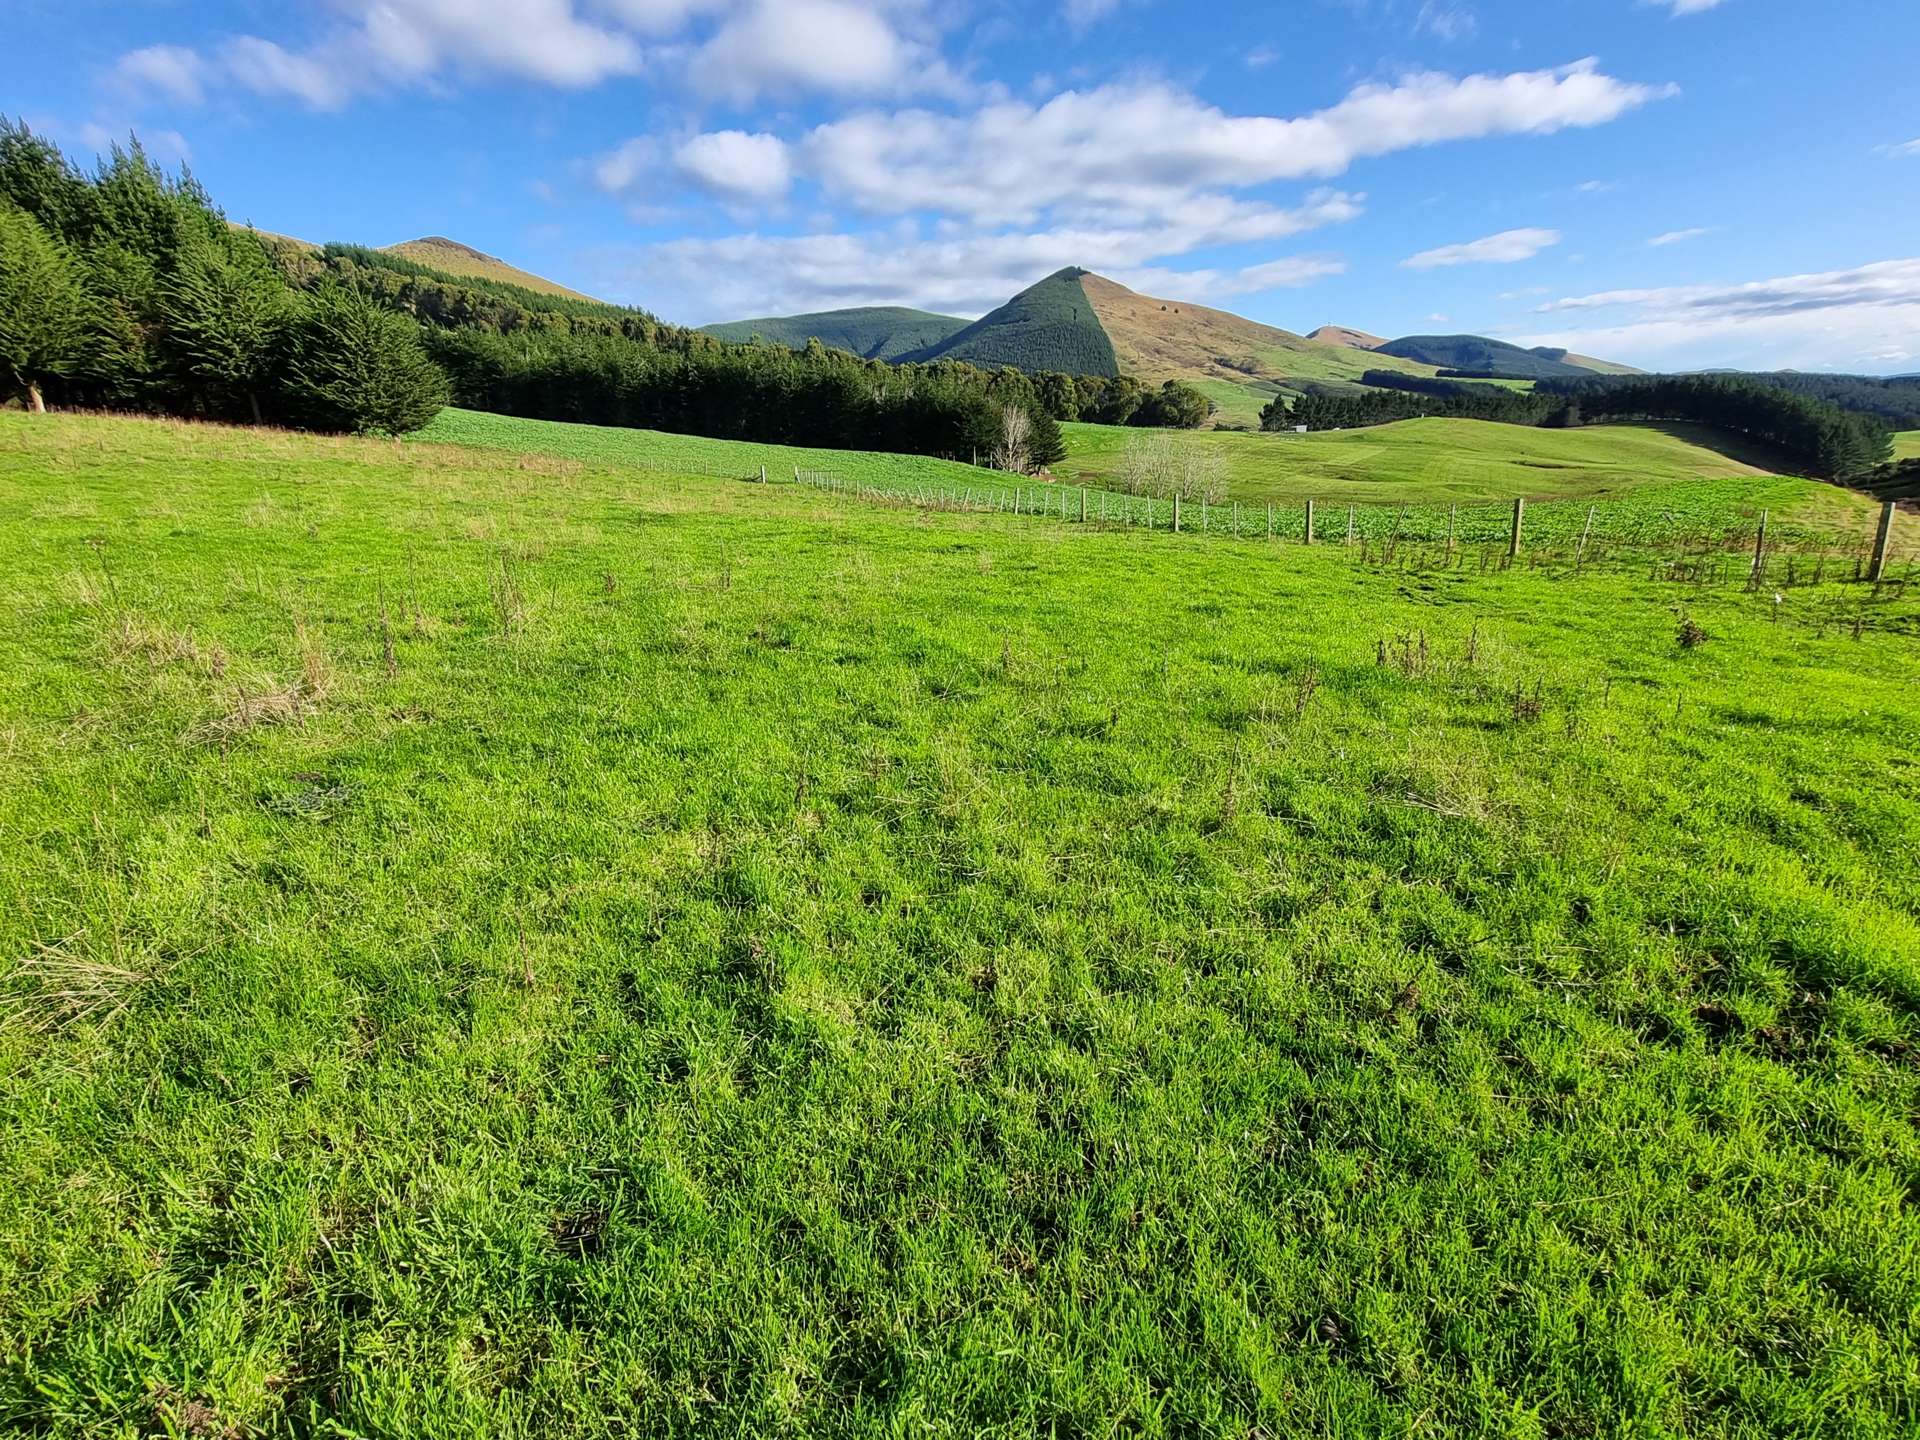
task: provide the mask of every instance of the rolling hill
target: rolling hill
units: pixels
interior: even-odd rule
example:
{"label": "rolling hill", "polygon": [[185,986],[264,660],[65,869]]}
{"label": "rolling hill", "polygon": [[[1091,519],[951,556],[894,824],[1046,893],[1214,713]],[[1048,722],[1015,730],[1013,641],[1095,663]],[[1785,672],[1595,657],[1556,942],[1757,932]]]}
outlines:
{"label": "rolling hill", "polygon": [[1387,343],[1384,338],[1348,327],[1328,324],[1319,327],[1307,335],[1307,339],[1322,343],[1341,345],[1356,349],[1373,350]]}
{"label": "rolling hill", "polygon": [[746,342],[757,336],[762,340],[799,349],[817,337],[825,346],[846,350],[868,359],[895,360],[912,353],[938,347],[971,324],[967,319],[903,307],[864,307],[779,317],[767,317],[702,326],[702,332],[728,342]]}
{"label": "rolling hill", "polygon": [[1477,336],[1417,336],[1390,342],[1349,327],[1327,325],[1305,336],[1215,308],[1142,294],[1095,273],[1072,266],[1052,274],[974,322],[898,307],[849,309],[708,325],[704,333],[739,342],[755,336],[800,348],[810,337],[870,358],[915,362],[958,360],[989,368],[1008,365],[1025,370],[1133,376],[1152,386],[1179,379],[1206,393],[1221,421],[1250,425],[1274,395],[1311,385],[1358,386],[1369,369],[1432,377],[1442,368],[1488,370],[1529,379],[1627,371],[1624,367],[1553,351],[1533,351]]}
{"label": "rolling hill", "polygon": [[1390,341],[1376,348],[1374,355],[1392,355],[1446,369],[1491,373],[1524,379],[1573,378],[1594,372],[1562,358],[1567,352],[1529,350],[1505,342],[1475,335],[1415,335]]}
{"label": "rolling hill", "polygon": [[596,298],[521,269],[486,253],[444,237],[430,236],[385,247],[385,251],[450,275],[496,281],[541,293],[572,299],[592,300]]}
{"label": "rolling hill", "polygon": [[1431,365],[1382,357],[1344,345],[1324,343],[1217,309],[1142,295],[1103,277],[1085,272],[1079,282],[1115,349],[1122,372],[1156,385],[1170,378],[1192,382],[1208,394],[1225,418],[1251,422],[1275,392],[1305,383],[1357,384],[1367,369],[1393,369],[1429,377],[1436,372]]}
{"label": "rolling hill", "polygon": [[1123,372],[1113,344],[1080,281],[1088,272],[1068,266],[1014,296],[1008,302],[936,344],[900,356],[907,361],[960,360],[987,368],[1009,365],[1032,372],[1053,370],[1074,374],[1114,376]]}

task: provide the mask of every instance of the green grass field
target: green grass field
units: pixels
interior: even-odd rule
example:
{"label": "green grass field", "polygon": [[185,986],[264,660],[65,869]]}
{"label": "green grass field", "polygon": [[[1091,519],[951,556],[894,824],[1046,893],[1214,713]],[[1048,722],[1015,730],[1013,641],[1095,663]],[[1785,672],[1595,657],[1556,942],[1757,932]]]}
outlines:
{"label": "green grass field", "polygon": [[[1871,503],[1834,487],[1755,472],[1655,432],[1615,427],[1579,447],[1588,464],[1557,493],[1546,484],[1528,494],[1567,494],[1531,506],[1526,533],[1540,544],[1566,546],[1589,529],[1590,496],[1600,502],[1591,523],[1593,538],[1639,548],[1667,548],[1705,534],[1749,537],[1763,508],[1771,513],[1772,533],[1782,538],[1846,546],[1863,537],[1873,521]],[[931,501],[954,496],[1077,521],[1078,486],[1024,484],[997,472],[925,457],[759,445],[641,430],[547,422],[448,409],[420,435],[429,444],[455,443],[670,473],[730,478],[792,476],[797,470],[888,495]],[[1394,464],[1358,486],[1329,484],[1323,470],[1280,492],[1274,532],[1283,539],[1304,535],[1304,497],[1357,496],[1356,535],[1372,539],[1443,540],[1452,524],[1461,543],[1482,545],[1504,540],[1510,528],[1510,504],[1499,488],[1501,463],[1487,443],[1508,434],[1530,448],[1537,432],[1456,422],[1421,422],[1419,428],[1382,427]],[[1178,435],[1178,443],[1223,447],[1238,478],[1251,464],[1299,454],[1276,448],[1307,440],[1306,454],[1320,454],[1319,437],[1229,435]],[[1088,514],[1170,528],[1171,505],[1093,488]],[[1111,465],[1140,431],[1091,426],[1067,426],[1069,448],[1098,445]],[[1231,508],[1187,506],[1185,529],[1219,535],[1232,526]],[[1315,525],[1322,539],[1345,536],[1346,505],[1329,499]],[[1251,499],[1238,513],[1239,533],[1251,539],[1265,534],[1265,502]],[[1743,472],[1714,479],[1682,478],[1688,464]],[[1476,463],[1492,477],[1476,489],[1461,473]],[[1650,451],[1665,457],[1664,469],[1627,463]],[[1070,457],[1062,476],[1096,477]],[[1598,476],[1620,482],[1607,492],[1587,489]],[[1522,454],[1554,453],[1549,445]]]}
{"label": "green grass field", "polygon": [[665,474],[747,479],[766,465],[771,478],[790,478],[795,469],[828,471],[855,482],[871,484],[942,483],[995,484],[1001,479],[993,472],[930,457],[759,444],[645,430],[522,419],[489,413],[448,408],[409,442],[472,446],[643,469]]}
{"label": "green grass field", "polygon": [[[1190,443],[1218,446],[1224,456],[1229,491],[1242,502],[1298,505],[1309,497],[1330,504],[1429,506],[1510,500],[1589,502],[1627,499],[1659,486],[1685,506],[1687,494],[1718,496],[1732,511],[1755,512],[1762,507],[1810,527],[1857,532],[1870,525],[1871,501],[1832,485],[1773,475],[1764,468],[1765,456],[1743,451],[1724,437],[1693,427],[1602,425],[1571,430],[1537,429],[1466,420],[1429,418],[1349,431],[1307,434],[1214,432],[1192,438]],[[1073,424],[1061,427],[1069,456],[1054,469],[1064,478],[1097,485],[1117,474],[1131,432],[1122,428]],[[1710,491],[1696,488],[1702,479],[1722,482]]]}
{"label": "green grass field", "polygon": [[1760,594],[1617,574],[1370,569],[1349,553],[846,504],[815,490],[647,470],[610,451],[583,458],[0,413],[0,1279],[0,1431],[25,1435],[1910,1436],[1920,1411],[1920,889],[1919,594],[1834,583]]}
{"label": "green grass field", "polygon": [[1920,431],[1898,432],[1894,437],[1894,455],[1896,459],[1920,458]]}

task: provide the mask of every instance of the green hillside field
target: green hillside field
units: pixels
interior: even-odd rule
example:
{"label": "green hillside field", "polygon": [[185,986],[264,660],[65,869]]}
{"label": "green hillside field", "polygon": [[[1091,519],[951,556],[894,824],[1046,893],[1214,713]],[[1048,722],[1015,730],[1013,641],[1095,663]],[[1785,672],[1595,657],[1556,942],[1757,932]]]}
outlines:
{"label": "green hillside field", "polygon": [[817,313],[746,320],[704,326],[702,332],[730,342],[748,342],[756,336],[769,343],[802,349],[814,337],[829,347],[848,350],[869,359],[895,360],[906,354],[940,344],[971,323],[965,319],[900,307],[864,307]]}
{"label": "green hillside field", "polygon": [[1894,437],[1894,459],[1920,458],[1920,431],[1897,432]]}
{"label": "green hillside field", "polygon": [[[1310,497],[1339,503],[1428,505],[1509,499],[1594,500],[1623,497],[1642,487],[1687,484],[1704,479],[1743,482],[1727,488],[1815,523],[1851,529],[1866,524],[1871,502],[1835,486],[1781,477],[1720,452],[1727,442],[1708,431],[1682,426],[1599,425],[1571,430],[1542,429],[1451,418],[1426,418],[1357,430],[1306,434],[1216,432],[1180,438],[1180,442],[1220,448],[1230,492],[1241,501],[1299,503]],[[1071,424],[1061,426],[1068,455],[1055,469],[1063,477],[1098,485],[1119,473],[1124,447],[1140,432],[1118,427]]]}
{"label": "green hillside field", "polygon": [[[1168,528],[1171,506],[1104,488],[1111,471],[1077,470],[1071,456],[1052,485],[934,458],[753,444],[640,430],[521,419],[448,408],[418,436],[428,444],[458,444],[634,468],[656,473],[756,480],[763,464],[771,480],[805,474],[813,484],[948,508],[948,502],[1076,521],[1084,487],[1091,519]],[[1866,533],[1873,511],[1864,498],[1817,483],[1754,471],[1682,443],[1669,447],[1665,466],[1650,464],[1646,442],[1670,437],[1619,426],[1609,433],[1625,447],[1615,455],[1589,444],[1585,466],[1531,488],[1527,534],[1543,545],[1565,545],[1581,534],[1641,549],[1667,549],[1683,536],[1748,534],[1766,509],[1776,537],[1829,547]],[[1235,484],[1240,535],[1264,536],[1267,500],[1279,504],[1274,534],[1297,539],[1304,531],[1303,503],[1309,496],[1330,503],[1319,515],[1321,534],[1345,533],[1344,504],[1357,505],[1356,535],[1437,540],[1453,529],[1464,543],[1481,544],[1507,537],[1511,524],[1500,451],[1484,448],[1502,436],[1523,445],[1536,431],[1450,421],[1427,421],[1366,432],[1391,444],[1394,464],[1342,484],[1344,471],[1328,464],[1288,477],[1286,484]],[[1069,442],[1115,466],[1125,444],[1148,442],[1154,432],[1091,426],[1067,426]],[[1176,445],[1227,446],[1233,476],[1267,454],[1254,446],[1324,438],[1179,434]],[[1217,535],[1231,530],[1235,511],[1188,506],[1185,529]],[[1336,454],[1340,464],[1368,464]]]}
{"label": "green hillside field", "polygon": [[957,360],[990,369],[1008,364],[1032,372],[1052,370],[1074,375],[1114,376],[1120,373],[1112,343],[1078,282],[1082,271],[1068,268],[1049,276],[940,342],[901,358],[918,361]]}
{"label": "green hillside field", "polygon": [[1484,1435],[1901,1436],[1920,1409],[1920,1134],[1920,796],[1912,785],[1920,594],[1831,582],[1771,595],[1615,573],[1377,570],[1351,553],[848,504],[815,490],[480,448],[312,438],[172,422],[0,417],[0,1427],[21,1434]]}

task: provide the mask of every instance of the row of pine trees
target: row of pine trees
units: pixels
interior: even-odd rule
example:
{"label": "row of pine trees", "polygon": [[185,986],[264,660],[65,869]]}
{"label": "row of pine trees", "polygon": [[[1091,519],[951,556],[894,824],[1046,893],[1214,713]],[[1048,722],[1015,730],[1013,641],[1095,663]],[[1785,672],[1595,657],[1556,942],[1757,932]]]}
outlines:
{"label": "row of pine trees", "polygon": [[274,263],[257,235],[231,227],[191,176],[171,177],[135,144],[115,149],[91,176],[74,168],[55,146],[20,125],[0,121],[0,363],[11,386],[36,411],[47,403],[288,424],[333,431],[402,433],[425,424],[447,400],[447,380],[425,355],[417,323],[342,285],[296,289]]}
{"label": "row of pine trees", "polygon": [[86,174],[24,125],[0,122],[0,376],[27,404],[146,411],[323,430],[399,434],[421,427],[448,401],[504,413],[819,446],[871,448],[969,458],[1003,452],[1010,406],[1026,415],[1024,462],[1041,467],[1063,456],[1058,420],[1195,427],[1211,410],[1199,391],[1174,381],[1155,389],[1127,376],[1028,375],[1010,366],[990,371],[957,361],[899,366],[822,348],[727,344],[636,310],[437,272],[399,256],[338,244],[318,249],[231,225],[191,175],[171,176],[132,142]]}
{"label": "row of pine trees", "polygon": [[1313,389],[1291,401],[1278,396],[1262,411],[1262,428],[1323,430],[1356,428],[1421,417],[1463,418],[1533,426],[1573,426],[1596,421],[1688,422],[1751,438],[1782,454],[1809,476],[1839,480],[1853,479],[1886,464],[1892,452],[1891,432],[1879,414],[1843,409],[1821,397],[1772,383],[1772,378],[1729,374],[1606,376],[1541,379],[1530,393],[1512,391],[1486,384],[1368,371],[1363,379],[1370,389]]}

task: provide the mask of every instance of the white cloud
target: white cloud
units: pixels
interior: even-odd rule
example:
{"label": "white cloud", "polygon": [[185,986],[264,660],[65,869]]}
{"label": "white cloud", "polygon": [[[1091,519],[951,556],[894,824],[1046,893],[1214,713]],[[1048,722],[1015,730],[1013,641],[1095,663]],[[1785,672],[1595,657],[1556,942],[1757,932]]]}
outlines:
{"label": "white cloud", "polygon": [[1475,13],[1465,5],[1448,3],[1444,0],[1424,0],[1415,21],[1415,30],[1448,42],[1471,38],[1478,30],[1478,19]]}
{"label": "white cloud", "polygon": [[792,169],[786,145],[777,136],[730,130],[696,135],[681,145],[674,154],[675,166],[682,175],[712,193],[743,200],[769,200],[784,195],[792,182]]}
{"label": "white cloud", "polygon": [[591,170],[595,183],[610,194],[618,194],[631,188],[645,174],[659,162],[660,148],[657,142],[647,137],[638,137],[627,141],[592,164]]}
{"label": "white cloud", "polygon": [[1569,317],[1572,328],[1521,337],[1517,343],[1563,345],[1574,350],[1668,363],[1730,363],[1752,368],[1877,366],[1901,351],[1911,352],[1920,329],[1920,257],[1878,262],[1844,270],[1789,276],[1740,284],[1627,289],[1564,298],[1537,307],[1537,314]]}
{"label": "white cloud", "polygon": [[183,105],[198,105],[204,97],[205,63],[195,51],[185,47],[161,44],[146,47],[123,55],[113,69],[113,79],[120,88],[137,96],[153,95]]}
{"label": "white cloud", "polygon": [[220,55],[224,67],[240,84],[257,93],[290,95],[317,109],[333,109],[343,104],[354,87],[351,78],[330,61],[290,52],[271,41],[249,36],[234,38],[224,46]]}
{"label": "white cloud", "polygon": [[1064,227],[1037,231],[929,235],[905,222],[877,233],[782,236],[747,234],[716,238],[682,238],[636,249],[603,253],[598,259],[600,292],[633,297],[674,318],[696,324],[743,315],[798,312],[858,305],[900,304],[960,314],[981,314],[1050,272],[1072,264],[1084,266],[1151,291],[1198,301],[1310,282],[1345,269],[1340,260],[1317,257],[1272,260],[1234,270],[1173,271],[1151,262],[1201,248],[1206,238],[1199,229],[1171,235],[1159,227]]}
{"label": "white cloud", "polygon": [[930,48],[901,34],[870,0],[754,0],[726,22],[694,56],[687,72],[697,90],[741,104],[764,92],[783,94],[802,92],[872,95],[919,88],[958,95],[963,88]]}
{"label": "white cloud", "polygon": [[1605,123],[1668,92],[1615,79],[1584,61],[1561,69],[1459,78],[1431,73],[1413,74],[1395,85],[1364,84],[1331,108],[1299,118],[1229,115],[1185,92],[1162,84],[1116,85],[1063,93],[1040,105],[1009,99],[958,117],[922,110],[861,113],[818,127],[801,142],[806,166],[828,192],[870,213],[899,214],[926,211],[1017,221],[1063,205],[1144,215],[1174,212],[1196,193],[1341,174],[1359,159],[1449,141],[1499,135],[1538,134]]}
{"label": "white cloud", "polygon": [[[114,75],[182,99],[224,78],[262,95],[288,95],[318,109],[336,109],[355,94],[392,85],[428,81],[450,71],[503,76],[567,88],[582,88],[641,68],[642,48],[627,30],[590,21],[575,12],[573,0],[492,0],[485,5],[456,0],[335,0],[341,18],[309,49],[291,50],[270,39],[252,35],[233,36],[215,48],[211,58],[177,46],[150,47],[121,57]],[[602,0],[603,5],[635,25],[650,14],[664,21],[681,21],[709,5],[703,0]]]}
{"label": "white cloud", "polygon": [[1145,267],[1122,270],[1110,277],[1136,291],[1199,303],[1286,288],[1297,288],[1347,272],[1347,263],[1335,257],[1290,257],[1235,269],[1206,268],[1182,271],[1163,267]]}
{"label": "white cloud", "polygon": [[1582,194],[1595,194],[1608,192],[1616,188],[1616,182],[1591,179],[1580,183],[1574,187],[1575,191]]}
{"label": "white cloud", "polygon": [[1907,142],[1879,147],[1881,151],[1895,158],[1903,158],[1920,157],[1920,138]]}
{"label": "white cloud", "polygon": [[1718,227],[1693,227],[1666,232],[1652,237],[1646,243],[1651,247],[1664,247],[1692,240],[1716,233]]}
{"label": "white cloud", "polygon": [[1513,263],[1531,259],[1545,249],[1559,243],[1562,237],[1558,231],[1538,228],[1517,228],[1472,241],[1439,247],[1418,253],[1402,262],[1403,267],[1421,270],[1477,263]]}
{"label": "white cloud", "polygon": [[1673,16],[1678,17],[1707,11],[1720,5],[1725,0],[1650,0],[1650,3],[1665,4],[1670,10]]}

